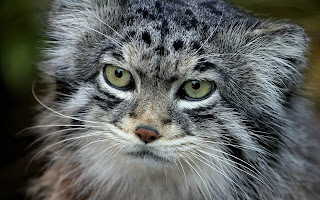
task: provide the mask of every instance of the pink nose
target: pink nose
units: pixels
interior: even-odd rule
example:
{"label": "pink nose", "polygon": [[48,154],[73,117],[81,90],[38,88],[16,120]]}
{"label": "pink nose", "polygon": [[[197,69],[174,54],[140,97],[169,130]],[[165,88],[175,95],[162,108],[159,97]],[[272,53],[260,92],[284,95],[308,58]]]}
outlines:
{"label": "pink nose", "polygon": [[140,128],[136,130],[135,133],[140,139],[142,141],[146,143],[146,144],[151,142],[159,138],[159,136],[155,131],[142,128]]}

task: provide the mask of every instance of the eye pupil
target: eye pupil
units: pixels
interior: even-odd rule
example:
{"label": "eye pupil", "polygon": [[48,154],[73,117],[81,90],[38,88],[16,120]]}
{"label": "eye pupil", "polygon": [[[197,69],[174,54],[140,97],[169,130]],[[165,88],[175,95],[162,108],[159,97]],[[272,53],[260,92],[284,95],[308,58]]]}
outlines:
{"label": "eye pupil", "polygon": [[192,81],[192,84],[191,85],[192,89],[197,90],[201,87],[200,82],[198,81]]}
{"label": "eye pupil", "polygon": [[121,69],[116,69],[115,72],[115,76],[118,78],[122,78],[123,74],[123,70]]}

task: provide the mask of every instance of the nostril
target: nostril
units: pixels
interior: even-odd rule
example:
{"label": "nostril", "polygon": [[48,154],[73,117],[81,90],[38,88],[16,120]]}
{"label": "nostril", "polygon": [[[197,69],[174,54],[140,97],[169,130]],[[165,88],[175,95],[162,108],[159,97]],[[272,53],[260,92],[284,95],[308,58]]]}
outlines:
{"label": "nostril", "polygon": [[146,143],[152,142],[153,141],[159,138],[159,136],[157,132],[153,130],[144,128],[138,128],[135,132],[135,133],[140,139],[142,141]]}
{"label": "nostril", "polygon": [[156,139],[156,137],[155,136],[151,136],[150,139],[151,141],[152,139],[152,141]]}

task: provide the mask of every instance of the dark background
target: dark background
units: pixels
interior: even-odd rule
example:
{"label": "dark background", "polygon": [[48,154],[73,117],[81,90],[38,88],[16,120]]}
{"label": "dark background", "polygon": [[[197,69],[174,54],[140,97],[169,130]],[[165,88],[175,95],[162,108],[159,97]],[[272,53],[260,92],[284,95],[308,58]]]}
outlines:
{"label": "dark background", "polygon": [[[42,18],[43,11],[47,6],[47,0],[0,0],[0,90],[1,98],[0,155],[0,199],[24,199],[22,193],[28,177],[33,173],[31,169],[25,169],[29,161],[27,146],[32,142],[33,138],[30,133],[27,132],[23,135],[16,136],[18,132],[27,127],[32,126],[32,122],[36,112],[35,105],[38,105],[32,96],[31,90],[33,81],[37,78],[37,74],[36,63],[41,60],[41,54],[43,35],[45,28]],[[262,17],[269,17],[290,19],[294,22],[299,24],[305,28],[312,40],[309,57],[311,69],[307,77],[307,92],[311,94],[309,99],[315,102],[315,109],[316,113],[320,113],[320,17],[320,0],[232,0],[231,1],[245,9]]]}

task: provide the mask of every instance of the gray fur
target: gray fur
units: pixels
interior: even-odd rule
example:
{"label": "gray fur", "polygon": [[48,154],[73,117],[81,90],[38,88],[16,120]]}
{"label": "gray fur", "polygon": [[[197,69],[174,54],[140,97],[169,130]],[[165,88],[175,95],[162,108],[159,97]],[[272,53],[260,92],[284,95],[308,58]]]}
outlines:
{"label": "gray fur", "polygon": [[[255,18],[225,2],[217,0],[208,1],[184,0],[165,1],[117,0],[55,0],[49,15],[48,25],[49,47],[46,51],[46,61],[42,63],[43,79],[51,85],[45,100],[39,101],[45,108],[38,118],[39,132],[43,145],[34,157],[47,160],[43,175],[33,181],[29,191],[33,199],[187,199],[319,199],[319,178],[317,144],[312,138],[318,131],[314,118],[308,110],[308,102],[302,97],[303,77],[307,68],[305,55],[308,50],[308,39],[302,27],[283,21],[274,21]],[[177,93],[186,80],[207,80],[216,82],[217,89],[210,97],[201,101],[190,101],[180,98]],[[130,71],[135,81],[135,90],[123,91],[110,87],[101,76],[105,64],[114,64]],[[138,124],[152,125],[159,130],[160,138],[152,143],[145,144],[133,133]],[[151,156],[134,154],[142,150],[152,152]]]}

